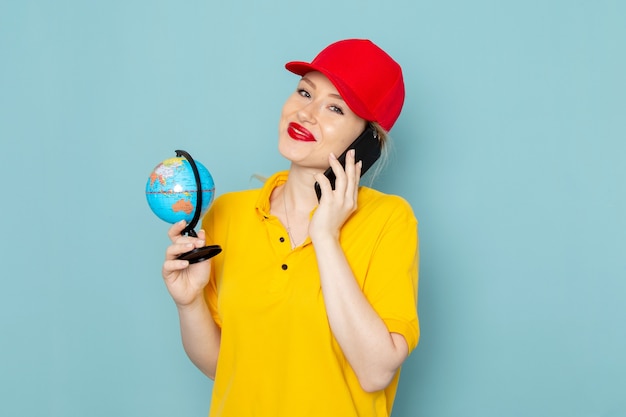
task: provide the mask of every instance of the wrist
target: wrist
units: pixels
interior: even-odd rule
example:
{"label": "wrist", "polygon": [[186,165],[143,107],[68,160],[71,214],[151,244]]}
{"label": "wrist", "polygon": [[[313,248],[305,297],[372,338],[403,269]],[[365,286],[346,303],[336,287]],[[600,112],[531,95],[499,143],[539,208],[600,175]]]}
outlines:
{"label": "wrist", "polygon": [[338,230],[336,233],[328,232],[320,232],[311,234],[311,240],[314,246],[327,246],[331,247],[335,245],[339,246],[339,237],[340,235]]}
{"label": "wrist", "polygon": [[198,311],[201,311],[208,308],[206,302],[202,293],[200,294],[187,303],[175,303],[178,310],[179,314],[183,315],[184,314],[192,314]]}

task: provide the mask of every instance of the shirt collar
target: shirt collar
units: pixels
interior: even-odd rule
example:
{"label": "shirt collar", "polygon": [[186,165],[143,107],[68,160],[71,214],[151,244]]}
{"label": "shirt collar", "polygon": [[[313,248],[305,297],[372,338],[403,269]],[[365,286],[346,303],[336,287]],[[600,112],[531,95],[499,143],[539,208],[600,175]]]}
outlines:
{"label": "shirt collar", "polygon": [[275,188],[283,184],[287,181],[288,175],[288,171],[281,171],[274,174],[266,180],[263,186],[260,191],[259,196],[255,205],[255,208],[260,217],[267,218],[270,216],[270,200],[271,194]]}

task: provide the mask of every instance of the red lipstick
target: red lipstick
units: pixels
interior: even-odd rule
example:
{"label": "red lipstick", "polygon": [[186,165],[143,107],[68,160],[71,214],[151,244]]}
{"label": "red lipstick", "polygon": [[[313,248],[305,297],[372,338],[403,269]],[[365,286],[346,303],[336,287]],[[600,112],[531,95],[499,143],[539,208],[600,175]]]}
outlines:
{"label": "red lipstick", "polygon": [[289,123],[287,131],[290,137],[295,140],[307,142],[314,142],[315,138],[312,133],[305,128],[294,122]]}

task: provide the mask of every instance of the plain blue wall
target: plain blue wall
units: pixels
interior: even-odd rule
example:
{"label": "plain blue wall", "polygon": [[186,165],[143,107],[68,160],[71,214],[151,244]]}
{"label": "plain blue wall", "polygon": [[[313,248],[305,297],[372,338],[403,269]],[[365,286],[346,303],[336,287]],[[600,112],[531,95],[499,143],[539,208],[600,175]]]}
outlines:
{"label": "plain blue wall", "polygon": [[276,129],[281,106],[297,80],[281,66],[290,59],[309,59],[328,42],[347,37],[370,37],[403,63],[408,94],[404,111],[393,131],[396,152],[376,187],[408,198],[419,218],[422,256],[420,291],[421,342],[404,367],[394,417],[511,416],[604,417],[626,415],[626,61],[626,3],[616,0],[582,1],[392,0],[223,2],[162,0],[56,1],[1,0],[0,5],[0,119],[1,161],[0,416],[205,416],[212,384],[189,363],[179,343],[176,311],[159,277],[167,226],[150,213],[143,188],[152,167],[182,147],[211,169],[220,193],[257,186],[250,174],[269,174],[288,165],[276,152]]}

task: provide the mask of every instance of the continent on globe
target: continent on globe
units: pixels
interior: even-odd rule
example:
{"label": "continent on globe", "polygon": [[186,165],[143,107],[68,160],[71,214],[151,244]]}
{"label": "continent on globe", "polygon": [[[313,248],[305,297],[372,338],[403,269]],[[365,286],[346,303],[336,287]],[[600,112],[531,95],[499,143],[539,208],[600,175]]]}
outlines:
{"label": "continent on globe", "polygon": [[[166,159],[157,165],[150,174],[146,186],[146,198],[151,209],[158,217],[167,222],[172,223],[183,220],[190,224],[197,214],[197,220],[204,214],[213,200],[215,189],[211,174],[202,163],[195,162],[199,179],[197,182],[193,168],[187,159],[183,157],[176,157]],[[202,202],[198,207],[198,198],[200,194]]]}
{"label": "continent on globe", "polygon": [[190,214],[195,210],[194,205],[188,200],[183,199],[176,201],[172,206],[172,210],[175,212],[180,212],[180,211],[184,212],[189,215]]}
{"label": "continent on globe", "polygon": [[167,181],[167,178],[171,178],[174,174],[176,169],[182,166],[182,159],[179,157],[175,157],[164,160],[156,167],[150,176],[150,186],[154,186],[154,184],[157,180],[162,184],[160,185],[165,185]]}
{"label": "continent on globe", "polygon": [[[198,221],[207,210],[213,200],[215,193],[215,187],[213,179],[207,168],[202,164],[196,161],[185,151],[176,150],[177,157],[167,159],[158,164],[150,174],[145,189],[146,198],[151,211],[161,219],[172,224],[182,220],[187,221],[187,227],[182,231],[183,235],[197,237],[194,228]],[[221,247],[217,245],[209,245],[183,253],[178,257],[192,263],[200,262],[210,258],[221,252]]]}

